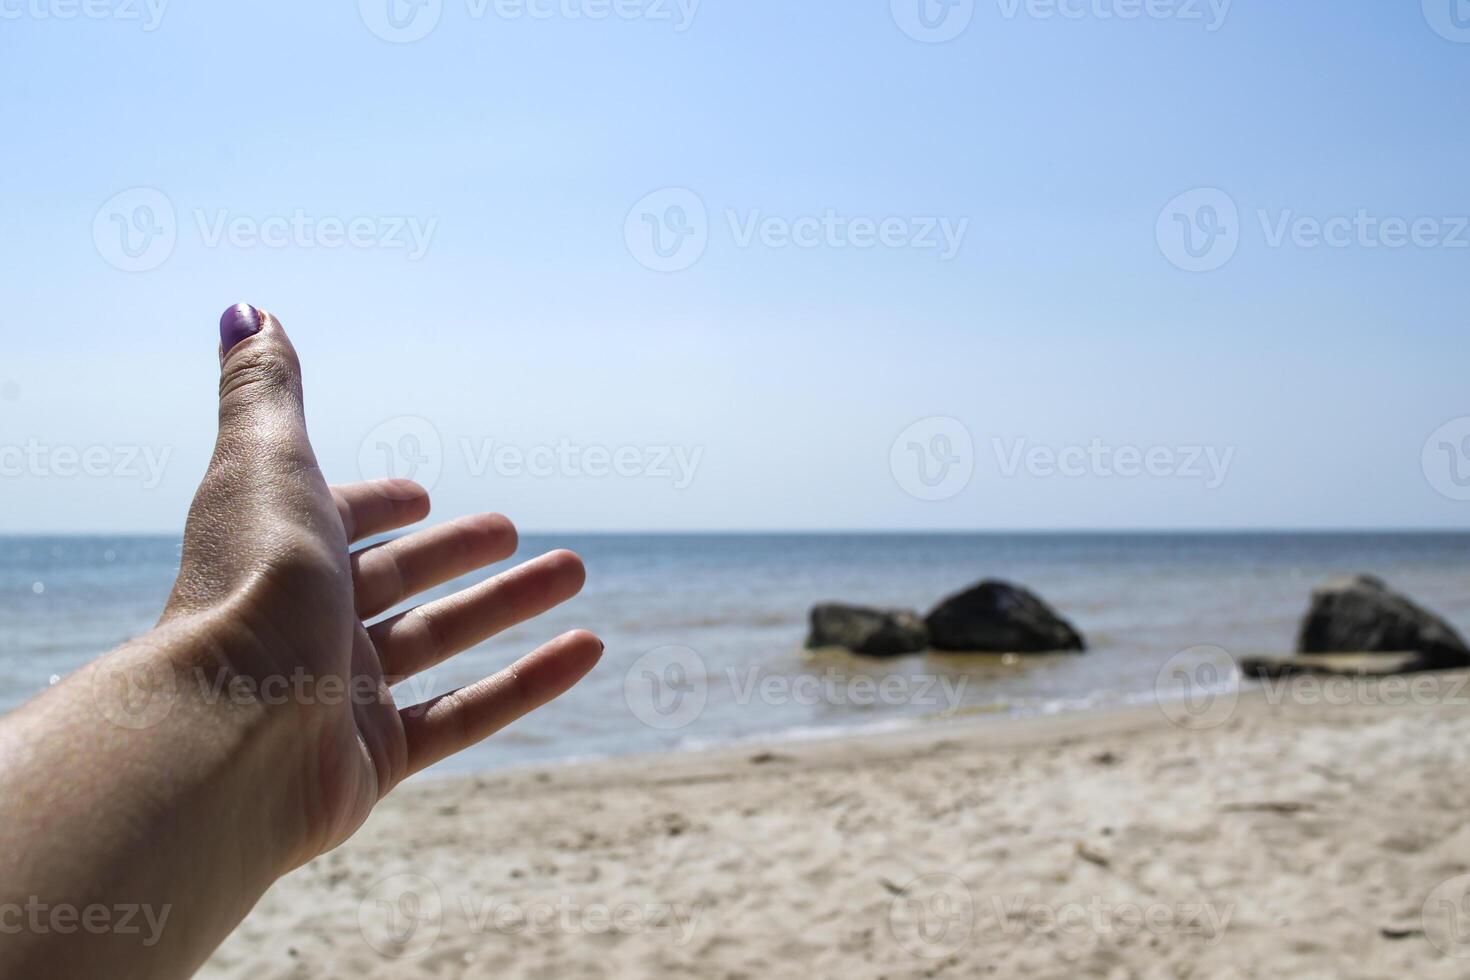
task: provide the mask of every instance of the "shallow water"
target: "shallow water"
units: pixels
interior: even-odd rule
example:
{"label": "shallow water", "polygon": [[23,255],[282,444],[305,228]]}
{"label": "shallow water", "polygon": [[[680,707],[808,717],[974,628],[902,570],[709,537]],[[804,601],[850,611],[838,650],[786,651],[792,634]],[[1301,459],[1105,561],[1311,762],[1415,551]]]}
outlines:
{"label": "shallow water", "polygon": [[[603,664],[574,692],[453,763],[467,769],[695,746],[758,737],[901,725],[952,714],[1048,712],[1152,698],[1161,667],[1176,651],[1214,644],[1237,656],[1288,651],[1312,586],[1336,575],[1372,571],[1470,634],[1470,534],[1429,534],[681,535],[523,536],[520,556],[571,546],[588,562],[588,587],[575,601],[530,625],[518,627],[420,678],[400,699],[430,695],[474,680],[556,633],[576,627],[594,628],[609,646]],[[88,659],[154,624],[179,560],[177,539],[105,537],[0,537],[0,710],[8,710]],[[1011,579],[1035,590],[1084,633],[1091,649],[1084,655],[1011,658],[920,655],[884,661],[802,651],[808,608],[825,599],[926,610],[942,597],[987,576]]]}

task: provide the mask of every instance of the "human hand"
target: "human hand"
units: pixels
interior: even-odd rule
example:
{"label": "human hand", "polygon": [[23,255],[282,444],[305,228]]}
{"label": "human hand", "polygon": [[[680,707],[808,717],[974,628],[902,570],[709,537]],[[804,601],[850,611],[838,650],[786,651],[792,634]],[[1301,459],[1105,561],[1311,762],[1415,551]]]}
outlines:
{"label": "human hand", "polygon": [[211,639],[206,658],[189,666],[210,675],[213,685],[245,683],[245,690],[291,692],[266,706],[295,737],[275,740],[279,772],[291,778],[263,792],[282,792],[302,807],[300,823],[279,830],[300,837],[288,851],[299,864],[349,837],[381,798],[409,775],[481,740],[571,687],[596,664],[602,642],[583,630],[558,637],[494,676],[422,704],[399,709],[388,687],[574,596],[585,581],[582,563],[572,551],[555,551],[452,595],[367,627],[364,623],[417,594],[513,554],[517,535],[507,518],[492,514],[464,518],[351,553],[351,543],[422,520],[430,509],[426,490],[405,480],[327,487],[306,432],[299,361],[277,319],[242,305],[227,310],[222,322],[219,438],[211,464],[190,510],[179,577],[161,625],[189,622]]}

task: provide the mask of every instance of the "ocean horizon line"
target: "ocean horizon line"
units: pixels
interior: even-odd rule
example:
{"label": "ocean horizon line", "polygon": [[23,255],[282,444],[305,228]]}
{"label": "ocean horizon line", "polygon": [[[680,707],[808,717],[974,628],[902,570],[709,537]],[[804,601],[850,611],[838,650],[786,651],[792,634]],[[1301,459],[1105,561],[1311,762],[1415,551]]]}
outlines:
{"label": "ocean horizon line", "polygon": [[[864,528],[672,529],[559,529],[519,528],[522,537],[571,536],[616,538],[777,537],[1055,537],[1066,536],[1171,537],[1314,536],[1452,535],[1470,536],[1470,527],[1377,526],[1353,527],[1315,526],[1295,527],[1245,526],[1204,528],[1183,527],[1073,528]],[[86,538],[183,539],[180,531],[83,529],[79,530],[0,530],[0,540]]]}

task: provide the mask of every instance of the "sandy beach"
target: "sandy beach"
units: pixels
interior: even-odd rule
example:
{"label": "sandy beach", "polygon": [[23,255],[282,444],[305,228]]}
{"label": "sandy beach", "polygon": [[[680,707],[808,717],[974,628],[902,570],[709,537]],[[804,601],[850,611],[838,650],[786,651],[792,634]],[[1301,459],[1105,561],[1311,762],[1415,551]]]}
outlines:
{"label": "sandy beach", "polygon": [[1383,698],[1372,684],[1313,695],[1250,694],[1208,730],[1182,728],[1155,706],[1023,720],[990,719],[935,725],[899,733],[422,780],[386,801],[355,840],[279,882],[200,974],[212,978],[399,977],[1234,977],[1464,977],[1469,964],[1470,936],[1454,916],[1470,869],[1469,689],[1464,675],[1447,674],[1405,696],[1402,682]]}

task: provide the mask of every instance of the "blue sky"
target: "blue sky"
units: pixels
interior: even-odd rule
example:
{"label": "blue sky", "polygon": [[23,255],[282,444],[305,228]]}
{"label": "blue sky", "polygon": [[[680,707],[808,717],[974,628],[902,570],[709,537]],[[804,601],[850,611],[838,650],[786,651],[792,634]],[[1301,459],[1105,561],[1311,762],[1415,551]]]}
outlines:
{"label": "blue sky", "polygon": [[82,17],[78,0],[0,0],[0,253],[7,324],[0,376],[0,531],[177,530],[212,441],[217,316],[238,299],[276,311],[304,355],[313,441],[330,479],[408,472],[433,482],[438,513],[501,509],[529,529],[720,529],[1461,527],[1470,495],[1470,182],[1470,4],[1129,0],[926,2],[927,21],[954,38],[931,44],[912,0],[804,3],[650,0],[445,0],[395,9],[417,41],[393,41],[386,0],[317,3],[91,0]]}

